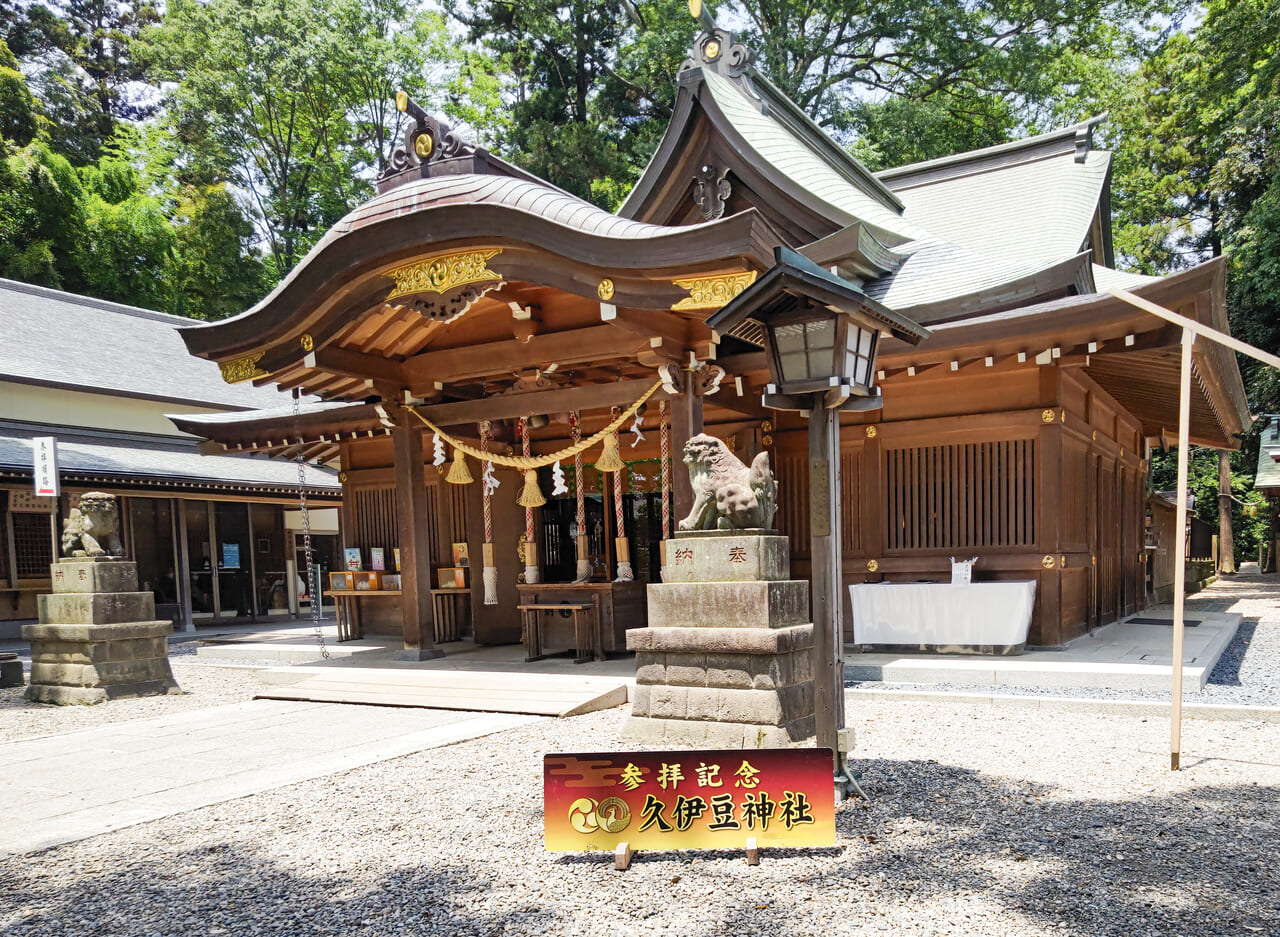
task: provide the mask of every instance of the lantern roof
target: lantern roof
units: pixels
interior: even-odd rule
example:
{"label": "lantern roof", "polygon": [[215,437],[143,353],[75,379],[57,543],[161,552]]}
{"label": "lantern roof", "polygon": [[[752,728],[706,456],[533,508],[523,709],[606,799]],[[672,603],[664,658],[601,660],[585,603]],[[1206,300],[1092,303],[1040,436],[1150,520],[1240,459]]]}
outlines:
{"label": "lantern roof", "polygon": [[889,309],[867,295],[858,284],[846,279],[792,250],[779,246],[774,249],[775,264],[740,294],[708,318],[707,324],[718,332],[760,345],[764,320],[786,308],[794,308],[797,300],[809,302],[848,314],[856,313],[869,320],[882,331],[912,345],[918,344],[930,335],[929,329]]}

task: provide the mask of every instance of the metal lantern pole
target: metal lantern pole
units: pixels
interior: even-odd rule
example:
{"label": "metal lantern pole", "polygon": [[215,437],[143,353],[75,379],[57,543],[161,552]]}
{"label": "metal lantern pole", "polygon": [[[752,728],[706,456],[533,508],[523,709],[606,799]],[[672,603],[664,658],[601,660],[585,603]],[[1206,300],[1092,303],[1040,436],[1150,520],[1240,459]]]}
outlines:
{"label": "metal lantern pole", "polygon": [[816,734],[818,747],[829,747],[833,754],[835,777],[839,780],[845,776],[845,752],[841,750],[841,730],[845,725],[840,584],[840,560],[841,530],[839,509],[840,473],[839,448],[839,409],[827,408],[824,395],[815,394],[809,414],[809,500],[810,504],[812,615],[817,667],[815,675]]}

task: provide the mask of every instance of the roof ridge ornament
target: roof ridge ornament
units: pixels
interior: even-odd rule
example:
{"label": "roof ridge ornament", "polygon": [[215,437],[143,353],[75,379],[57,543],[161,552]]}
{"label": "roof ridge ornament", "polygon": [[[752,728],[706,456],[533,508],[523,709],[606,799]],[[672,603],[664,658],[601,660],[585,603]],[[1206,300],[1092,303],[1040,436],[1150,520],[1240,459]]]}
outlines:
{"label": "roof ridge ornament", "polygon": [[699,0],[688,0],[689,12],[701,22],[702,30],[695,39],[687,57],[677,71],[677,77],[694,68],[706,69],[724,77],[736,80],[754,97],[758,98],[750,80],[749,72],[756,59],[756,50],[734,40],[733,34],[717,26],[713,17]]}
{"label": "roof ridge ornament", "polygon": [[477,148],[475,144],[464,139],[449,125],[431,116],[402,89],[396,96],[396,109],[412,118],[404,132],[404,145],[396,148],[387,167],[378,179],[384,179],[401,172],[440,159],[446,159],[475,153]]}

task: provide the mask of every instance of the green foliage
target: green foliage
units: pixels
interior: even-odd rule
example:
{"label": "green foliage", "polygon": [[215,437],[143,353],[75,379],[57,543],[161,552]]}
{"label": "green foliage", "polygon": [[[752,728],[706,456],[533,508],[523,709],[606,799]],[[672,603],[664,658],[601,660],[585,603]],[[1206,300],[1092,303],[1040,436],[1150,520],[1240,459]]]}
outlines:
{"label": "green foliage", "polygon": [[8,154],[0,166],[0,276],[60,288],[74,288],[80,281],[78,246],[83,236],[86,222],[85,195],[76,172],[66,158],[52,151],[48,143],[38,139]]}
{"label": "green foliage", "polygon": [[579,196],[610,206],[617,205],[659,142],[672,110],[675,72],[686,53],[696,29],[684,2],[660,0],[640,6],[641,25],[630,20],[621,3],[602,4],[575,0],[533,0],[515,5],[507,0],[484,0],[476,3],[446,0],[445,9],[468,29],[468,38],[489,52],[513,85],[514,102],[501,144],[504,151],[526,169]]}
{"label": "green foliage", "polygon": [[5,35],[18,59],[36,64],[36,92],[51,120],[51,131],[56,149],[78,166],[95,161],[122,121],[138,121],[150,113],[154,96],[138,93],[144,76],[142,64],[135,58],[135,42],[141,31],[160,19],[159,7],[150,0],[123,2],[116,0],[52,0],[47,4],[22,5],[7,18]]}
{"label": "green foliage", "polygon": [[26,145],[45,129],[45,123],[39,103],[31,93],[26,81],[18,69],[18,62],[2,39],[0,39],[0,137],[19,146]]}
{"label": "green foliage", "polygon": [[[1262,497],[1253,487],[1253,477],[1257,460],[1260,428],[1255,428],[1247,437],[1241,449],[1231,453],[1232,501],[1232,528],[1236,564],[1257,558],[1259,545],[1267,540],[1268,520]],[[1219,497],[1218,454],[1216,449],[1192,447],[1188,463],[1188,492],[1195,496],[1195,515],[1217,530],[1219,520]],[[1177,451],[1174,447],[1167,452],[1152,452],[1150,482],[1152,490],[1171,492],[1177,489]]]}

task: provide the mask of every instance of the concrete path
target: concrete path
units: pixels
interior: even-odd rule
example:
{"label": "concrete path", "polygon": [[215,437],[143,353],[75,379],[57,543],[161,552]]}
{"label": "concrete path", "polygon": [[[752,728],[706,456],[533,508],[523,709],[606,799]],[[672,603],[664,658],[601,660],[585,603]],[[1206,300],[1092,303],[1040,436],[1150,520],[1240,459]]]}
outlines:
{"label": "concrete path", "polygon": [[313,778],[497,732],[533,721],[538,717],[256,700],[220,707],[98,727],[81,732],[0,743],[0,855],[26,853]]}

